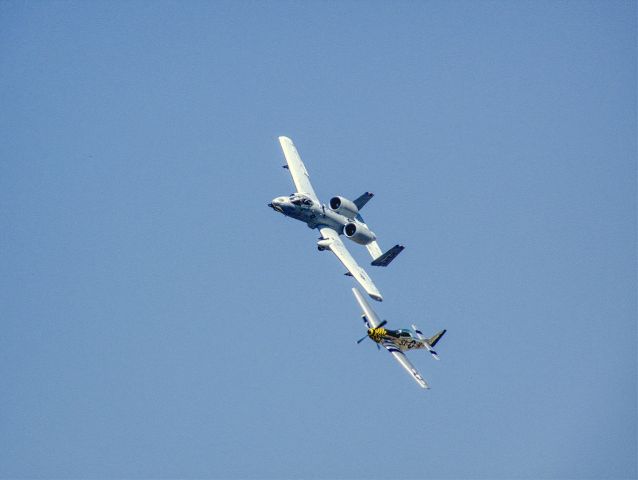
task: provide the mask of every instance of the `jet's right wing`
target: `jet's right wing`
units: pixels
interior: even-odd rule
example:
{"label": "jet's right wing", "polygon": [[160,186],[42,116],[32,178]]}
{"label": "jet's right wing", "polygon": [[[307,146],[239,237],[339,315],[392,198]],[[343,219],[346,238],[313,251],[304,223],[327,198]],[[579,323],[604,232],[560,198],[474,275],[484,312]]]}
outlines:
{"label": "jet's right wing", "polygon": [[279,139],[287,163],[287,167],[292,177],[297,193],[302,193],[307,195],[313,199],[316,203],[321,204],[310,182],[309,175],[305,167],[295,146],[290,138],[284,136],[280,136]]}
{"label": "jet's right wing", "polygon": [[394,357],[413,378],[419,386],[425,389],[429,389],[429,386],[425,380],[407,358],[404,353],[400,350],[389,340],[383,340],[382,344]]}
{"label": "jet's right wing", "polygon": [[344,245],[337,232],[331,228],[325,226],[319,228],[323,239],[331,241],[327,247],[333,252],[353,277],[364,289],[369,296],[378,301],[382,301],[383,299],[380,293],[363,268],[360,267]]}

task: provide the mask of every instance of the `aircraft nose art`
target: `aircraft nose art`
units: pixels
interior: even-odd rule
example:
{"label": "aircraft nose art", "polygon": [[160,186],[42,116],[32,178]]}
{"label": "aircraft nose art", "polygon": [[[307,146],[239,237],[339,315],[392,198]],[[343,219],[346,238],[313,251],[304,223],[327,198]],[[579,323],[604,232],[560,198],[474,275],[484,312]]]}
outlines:
{"label": "aircraft nose art", "polygon": [[267,206],[280,213],[283,213],[283,209],[282,208],[277,201],[277,198],[270,203],[267,204]]}

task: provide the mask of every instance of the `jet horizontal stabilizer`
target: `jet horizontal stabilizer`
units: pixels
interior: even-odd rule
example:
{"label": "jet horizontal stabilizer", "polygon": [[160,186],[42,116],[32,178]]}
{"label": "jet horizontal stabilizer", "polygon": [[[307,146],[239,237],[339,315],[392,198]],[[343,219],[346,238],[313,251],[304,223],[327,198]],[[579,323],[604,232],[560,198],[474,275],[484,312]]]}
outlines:
{"label": "jet horizontal stabilizer", "polygon": [[387,267],[401,252],[405,247],[401,245],[396,245],[370,263],[374,266],[380,266]]}

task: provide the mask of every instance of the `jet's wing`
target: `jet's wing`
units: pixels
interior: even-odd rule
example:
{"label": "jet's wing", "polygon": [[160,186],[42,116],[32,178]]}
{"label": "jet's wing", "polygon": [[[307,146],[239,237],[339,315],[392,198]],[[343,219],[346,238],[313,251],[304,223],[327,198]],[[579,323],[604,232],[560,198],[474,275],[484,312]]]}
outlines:
{"label": "jet's wing", "polygon": [[355,279],[364,289],[369,296],[378,301],[382,301],[382,296],[363,268],[360,267],[344,245],[337,232],[331,228],[323,226],[319,229],[323,238],[330,241],[328,248],[332,251]]}
{"label": "jet's wing", "polygon": [[429,389],[429,386],[425,380],[407,358],[404,353],[395,346],[392,342],[388,340],[383,340],[382,344],[394,357],[413,378],[417,383],[420,386],[425,389]]}
{"label": "jet's wing", "polygon": [[365,298],[360,292],[357,288],[352,288],[353,293],[356,299],[364,314],[367,323],[369,328],[376,328],[381,322],[381,321],[369,304]]}
{"label": "jet's wing", "polygon": [[311,184],[308,173],[295,146],[290,138],[284,136],[280,136],[279,139],[287,163],[288,169],[291,175],[296,189],[298,193],[306,194],[319,204],[320,202]]}

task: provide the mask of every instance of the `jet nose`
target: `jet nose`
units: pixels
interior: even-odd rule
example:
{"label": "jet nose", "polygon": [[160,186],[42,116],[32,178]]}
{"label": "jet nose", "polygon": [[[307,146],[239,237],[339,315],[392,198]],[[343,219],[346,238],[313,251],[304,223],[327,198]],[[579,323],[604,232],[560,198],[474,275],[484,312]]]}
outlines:
{"label": "jet nose", "polygon": [[273,199],[272,202],[267,204],[269,207],[276,211],[280,213],[283,213],[283,209],[280,205],[280,203],[277,199]]}

